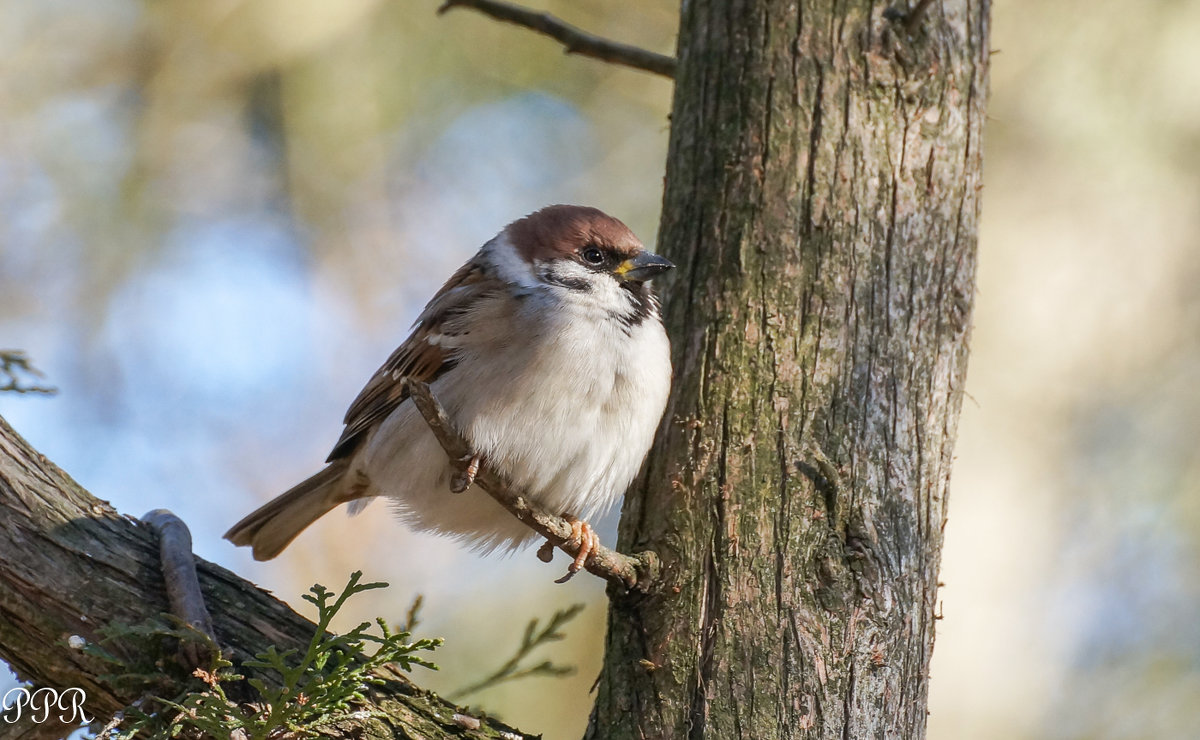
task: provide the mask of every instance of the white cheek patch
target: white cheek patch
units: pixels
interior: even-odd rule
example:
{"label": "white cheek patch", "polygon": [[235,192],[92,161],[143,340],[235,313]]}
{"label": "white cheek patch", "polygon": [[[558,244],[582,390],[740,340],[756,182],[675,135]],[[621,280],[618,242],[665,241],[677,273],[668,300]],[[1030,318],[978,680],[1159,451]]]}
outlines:
{"label": "white cheek patch", "polygon": [[610,273],[594,270],[571,259],[538,260],[531,264],[521,256],[505,234],[502,233],[484,245],[481,251],[498,278],[514,286],[549,300],[558,309],[567,309],[578,315],[582,314],[596,319],[635,316],[639,310],[637,300],[630,291],[622,287],[618,279]]}
{"label": "white cheek patch", "polygon": [[498,276],[502,281],[529,289],[536,288],[540,283],[535,274],[533,268],[516,250],[509,240],[506,234],[501,233],[486,244],[480,250],[486,254],[486,260],[495,269]]}
{"label": "white cheek patch", "polygon": [[535,271],[544,276],[547,282],[552,282],[567,288],[580,291],[592,291],[596,289],[601,281],[605,280],[607,276],[589,269],[573,261],[564,259],[550,262],[540,261],[535,265]]}
{"label": "white cheek patch", "polygon": [[560,261],[548,267],[552,272],[557,285],[552,285],[553,289],[562,293],[569,293],[571,303],[595,317],[611,318],[621,316],[631,316],[637,313],[637,304],[634,295],[622,286],[617,278],[609,273],[596,271],[572,261]]}

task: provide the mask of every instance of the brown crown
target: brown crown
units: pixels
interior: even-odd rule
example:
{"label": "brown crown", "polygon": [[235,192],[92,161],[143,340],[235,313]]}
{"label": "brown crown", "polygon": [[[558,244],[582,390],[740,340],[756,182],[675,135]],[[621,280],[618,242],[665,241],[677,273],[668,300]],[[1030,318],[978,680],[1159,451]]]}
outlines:
{"label": "brown crown", "polygon": [[612,251],[621,256],[632,257],[644,250],[642,243],[625,224],[595,208],[572,205],[552,205],[535,212],[508,225],[506,231],[511,242],[526,260],[551,260],[574,253],[584,246],[593,245]]}

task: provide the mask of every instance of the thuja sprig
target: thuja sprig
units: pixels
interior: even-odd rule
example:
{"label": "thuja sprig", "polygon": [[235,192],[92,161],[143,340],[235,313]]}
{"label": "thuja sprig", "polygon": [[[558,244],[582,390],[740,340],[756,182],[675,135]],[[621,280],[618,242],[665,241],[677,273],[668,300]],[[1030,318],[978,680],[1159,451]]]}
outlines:
{"label": "thuja sprig", "polygon": [[[13,392],[23,394],[34,394],[53,395],[57,393],[57,389],[52,386],[42,385],[36,381],[45,377],[43,373],[33,366],[24,352],[16,350],[0,350],[0,392]],[[35,378],[32,383],[28,382],[28,378]]]}
{"label": "thuja sprig", "polygon": [[[138,736],[178,738],[224,736],[238,730],[249,740],[274,740],[279,737],[302,738],[315,736],[319,727],[357,716],[353,706],[365,700],[368,687],[386,682],[374,672],[390,663],[408,671],[415,665],[435,669],[435,665],[416,654],[433,650],[442,644],[442,639],[411,640],[409,630],[394,631],[382,620],[364,622],[342,635],[329,633],[329,626],[351,596],[388,586],[384,583],[361,583],[362,571],[353,573],[342,593],[335,593],[316,583],[303,598],[317,607],[316,629],[304,652],[292,648],[281,652],[272,647],[242,664],[256,674],[248,678],[233,671],[233,665],[218,654],[210,668],[196,670],[192,675],[201,685],[171,699],[148,695],[125,711],[125,716],[107,724],[97,737],[126,740]],[[241,705],[229,699],[222,684],[245,680],[259,698]],[[127,637],[146,631],[128,628],[120,631]]]}
{"label": "thuja sprig", "polygon": [[556,611],[544,628],[539,629],[539,621],[536,617],[528,623],[516,653],[497,670],[481,680],[451,693],[450,698],[457,701],[465,697],[506,682],[537,676],[565,676],[574,672],[574,666],[560,666],[548,660],[529,666],[522,667],[522,662],[536,649],[548,643],[563,640],[566,635],[560,630],[584,609],[584,604],[573,604],[567,608]]}
{"label": "thuja sprig", "polygon": [[[302,597],[316,606],[318,611],[317,628],[307,650],[299,661],[293,661],[297,651],[290,650],[279,653],[273,648],[245,663],[245,667],[273,671],[281,677],[280,683],[268,683],[261,678],[250,678],[249,683],[266,701],[265,739],[276,727],[294,731],[319,718],[324,725],[334,716],[348,714],[352,701],[365,699],[363,692],[369,684],[378,684],[384,681],[369,674],[389,662],[409,671],[415,665],[436,669],[435,665],[414,654],[420,651],[432,651],[443,642],[439,639],[425,639],[410,643],[408,631],[393,632],[384,619],[375,619],[380,635],[372,634],[370,622],[363,622],[348,632],[339,635],[328,633],[328,626],[350,597],[368,591],[386,587],[386,583],[360,583],[362,572],[357,570],[339,595],[318,584]],[[375,645],[374,653],[366,657],[367,644]]]}

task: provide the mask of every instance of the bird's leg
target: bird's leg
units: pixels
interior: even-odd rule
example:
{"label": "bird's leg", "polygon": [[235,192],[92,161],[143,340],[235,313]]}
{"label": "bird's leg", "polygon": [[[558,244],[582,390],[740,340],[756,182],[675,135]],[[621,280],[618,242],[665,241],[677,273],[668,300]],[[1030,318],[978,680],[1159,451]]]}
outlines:
{"label": "bird's leg", "polygon": [[451,479],[450,488],[453,493],[461,493],[466,491],[473,483],[478,473],[481,461],[481,457],[479,453],[475,453],[458,459],[457,464],[460,468]]}
{"label": "bird's leg", "polygon": [[[571,524],[572,534],[570,541],[573,546],[577,543],[578,550],[573,561],[568,567],[568,573],[556,581],[556,583],[565,583],[582,569],[594,551],[600,547],[599,537],[589,523],[568,515],[564,517]],[[548,558],[543,556],[543,550],[547,550],[545,545],[539,551],[538,556],[548,563]],[[552,552],[552,545],[547,552]]]}

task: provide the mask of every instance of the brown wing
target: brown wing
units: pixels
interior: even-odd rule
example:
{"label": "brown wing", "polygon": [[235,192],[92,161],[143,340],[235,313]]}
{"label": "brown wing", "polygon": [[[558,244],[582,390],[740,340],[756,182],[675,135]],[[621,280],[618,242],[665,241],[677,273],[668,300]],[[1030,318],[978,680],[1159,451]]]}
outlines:
{"label": "brown wing", "polygon": [[483,295],[495,288],[482,265],[472,259],[455,273],[429,303],[418,318],[410,335],[375,373],[350,406],[344,419],[345,429],[329,456],[327,462],[347,457],[353,453],[368,432],[401,404],[408,397],[401,380],[408,376],[429,384],[454,366],[457,360],[452,350],[446,349],[448,328],[447,324],[467,310]]}

